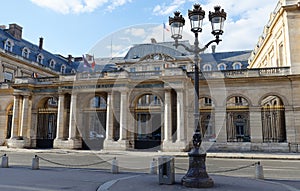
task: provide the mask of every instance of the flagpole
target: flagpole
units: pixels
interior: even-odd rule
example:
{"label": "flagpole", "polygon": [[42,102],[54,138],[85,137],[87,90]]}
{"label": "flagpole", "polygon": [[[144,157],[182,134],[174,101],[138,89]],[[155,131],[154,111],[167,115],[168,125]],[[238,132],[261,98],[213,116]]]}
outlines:
{"label": "flagpole", "polygon": [[165,42],[165,23],[163,23],[163,42]]}

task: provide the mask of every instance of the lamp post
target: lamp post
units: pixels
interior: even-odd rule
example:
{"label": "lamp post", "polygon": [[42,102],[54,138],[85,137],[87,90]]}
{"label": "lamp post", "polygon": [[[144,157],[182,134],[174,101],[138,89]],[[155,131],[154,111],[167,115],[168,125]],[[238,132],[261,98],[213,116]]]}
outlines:
{"label": "lamp post", "polygon": [[206,171],[206,167],[205,163],[206,157],[206,152],[200,148],[202,142],[202,138],[200,126],[199,121],[200,116],[199,109],[199,66],[200,58],[199,54],[208,48],[210,44],[214,43],[218,44],[222,40],[218,37],[223,34],[223,30],[224,22],[226,19],[226,12],[219,6],[214,6],[214,12],[209,12],[209,20],[212,26],[212,33],[216,38],[207,43],[203,48],[199,48],[198,33],[202,33],[202,26],[203,20],[205,16],[205,12],[199,4],[195,4],[193,10],[188,10],[188,15],[190,22],[191,26],[191,30],[195,35],[195,40],[193,50],[185,45],[178,42],[178,40],[182,38],[182,31],[185,24],[185,20],[182,16],[180,12],[175,12],[173,17],[169,17],[169,24],[171,27],[172,37],[175,41],[174,47],[182,46],[188,51],[194,53],[194,86],[195,90],[194,99],[195,104],[194,107],[194,124],[193,147],[189,154],[189,168],[187,173],[182,179],[182,184],[187,187],[198,188],[206,188],[213,187],[214,183],[212,179],[208,175]]}

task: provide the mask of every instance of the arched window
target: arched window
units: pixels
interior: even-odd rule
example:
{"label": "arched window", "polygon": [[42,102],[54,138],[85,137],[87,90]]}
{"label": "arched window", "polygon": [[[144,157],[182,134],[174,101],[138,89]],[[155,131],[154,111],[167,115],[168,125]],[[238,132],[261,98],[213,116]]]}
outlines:
{"label": "arched window", "polygon": [[8,40],[5,41],[5,44],[4,49],[7,51],[12,52],[13,46],[14,45],[12,41],[8,39]]}
{"label": "arched window", "polygon": [[234,70],[238,70],[241,69],[242,65],[240,62],[237,62],[233,64],[233,68]]}
{"label": "arched window", "polygon": [[56,62],[52,59],[51,58],[49,65],[53,70],[55,67]]}
{"label": "arched window", "polygon": [[24,47],[22,51],[22,57],[29,59],[27,58],[29,58],[30,50],[28,48]]}
{"label": "arched window", "polygon": [[212,70],[212,66],[210,64],[206,64],[203,66],[203,70],[206,71],[211,71]]}
{"label": "arched window", "polygon": [[218,65],[218,70],[226,70],[226,64],[222,63]]}
{"label": "arched window", "polygon": [[145,95],[144,95],[138,99],[137,103],[137,107],[153,106],[160,106],[161,104],[161,100],[155,95],[151,94],[147,94]]}
{"label": "arched window", "polygon": [[44,58],[42,54],[39,54],[37,57],[37,63],[42,64],[43,64],[43,60]]}
{"label": "arched window", "polygon": [[63,74],[65,74],[66,70],[66,66],[64,65],[61,66],[61,71],[59,71]]}

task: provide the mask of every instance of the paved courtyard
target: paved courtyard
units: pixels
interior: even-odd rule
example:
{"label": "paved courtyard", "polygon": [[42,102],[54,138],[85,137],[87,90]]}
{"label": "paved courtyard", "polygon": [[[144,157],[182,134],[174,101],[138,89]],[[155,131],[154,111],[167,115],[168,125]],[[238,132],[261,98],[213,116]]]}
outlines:
{"label": "paved courtyard", "polygon": [[[30,190],[35,191],[82,190],[86,191],[93,190],[101,191],[108,190],[116,191],[137,190],[151,190],[155,191],[164,190],[199,190],[183,187],[180,183],[181,179],[188,168],[188,159],[185,153],[136,152],[75,151],[67,150],[42,150],[10,149],[2,148],[0,151],[1,155],[6,153],[9,159],[9,168],[0,168],[0,190],[9,191],[19,191]],[[209,172],[215,183],[213,188],[201,190],[226,190],[230,191],[241,190],[245,191],[249,190],[292,191],[300,191],[300,171],[299,166],[300,160],[300,156],[296,154],[290,154],[286,155],[280,154],[269,154],[253,153],[252,154],[232,153],[229,157],[228,153],[208,153],[207,166]],[[175,185],[160,185],[157,174],[149,174],[149,165],[152,159],[164,155],[171,155],[173,153],[175,157],[176,177]],[[265,180],[259,180],[254,178],[255,167],[251,166],[246,166],[260,160],[264,166],[264,170]],[[120,174],[111,174],[111,160],[116,156],[119,163]],[[40,155],[40,170],[35,170],[31,169],[33,155]],[[215,171],[223,171],[225,172],[212,173]],[[242,167],[239,171],[233,169],[236,169]]]}

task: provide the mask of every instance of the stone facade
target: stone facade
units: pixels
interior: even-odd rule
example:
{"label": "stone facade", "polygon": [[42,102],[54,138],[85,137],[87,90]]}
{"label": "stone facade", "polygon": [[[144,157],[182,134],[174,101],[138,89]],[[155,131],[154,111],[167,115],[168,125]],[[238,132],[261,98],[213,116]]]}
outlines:
{"label": "stone facade", "polygon": [[[95,69],[88,71],[80,71],[78,66],[76,73],[55,75],[54,71],[44,74],[47,78],[35,78],[28,76],[16,77],[12,84],[2,83],[0,87],[1,98],[0,111],[0,142],[11,147],[44,148],[49,147],[75,149],[84,148],[114,150],[130,150],[141,149],[148,150],[181,151],[189,150],[194,129],[194,79],[192,55],[184,55],[180,50],[172,49],[167,44],[139,45],[131,50],[125,58],[116,58],[113,70],[102,71]],[[299,3],[291,0],[281,0],[278,4],[257,46],[251,55],[248,68],[243,68],[247,52],[202,54],[201,66],[199,107],[201,132],[203,136],[203,146],[206,150],[241,151],[278,151],[283,152],[296,151],[300,140],[300,98],[298,94],[300,90],[300,68],[297,59],[300,20],[299,15]],[[1,52],[1,62],[10,63],[21,66],[26,65],[20,58]],[[230,55],[231,64],[226,71],[220,66],[228,63],[218,60],[218,55],[222,57]],[[242,68],[234,68],[238,62]],[[212,65],[211,70],[206,70],[208,65]],[[41,69],[39,73],[48,71]],[[100,62],[106,62],[104,58]]]}

